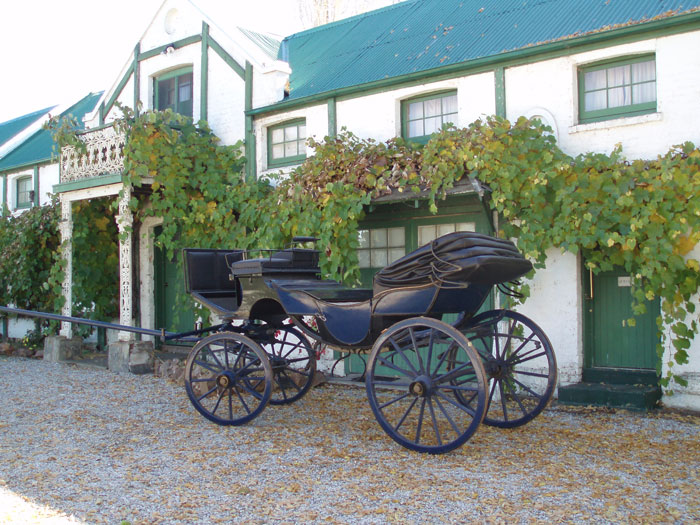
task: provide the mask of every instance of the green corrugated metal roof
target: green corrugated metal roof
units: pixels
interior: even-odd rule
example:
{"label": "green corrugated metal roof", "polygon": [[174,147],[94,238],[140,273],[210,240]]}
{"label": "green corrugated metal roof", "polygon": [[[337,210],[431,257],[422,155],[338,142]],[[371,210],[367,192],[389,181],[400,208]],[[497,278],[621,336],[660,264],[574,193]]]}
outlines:
{"label": "green corrugated metal roof", "polygon": [[292,70],[289,99],[297,99],[381,80],[496,56],[505,52],[678,15],[700,9],[700,0],[407,0],[401,3],[289,36],[282,41],[279,58],[289,61]]}
{"label": "green corrugated metal roof", "polygon": [[50,110],[53,106],[18,117],[8,121],[0,123],[0,146],[2,146],[12,138],[38,120]]}
{"label": "green corrugated metal roof", "polygon": [[277,58],[281,42],[269,35],[252,31],[244,28],[237,28],[264,52],[273,59]]}
{"label": "green corrugated metal roof", "polygon": [[[9,171],[18,168],[51,160],[53,154],[54,142],[50,131],[43,129],[36,132],[16,148],[0,160],[0,172]],[[92,93],[82,99],[62,113],[61,116],[65,116],[72,115],[78,119],[80,129],[84,128],[82,121],[85,114],[93,110],[102,94],[102,92],[98,93]]]}

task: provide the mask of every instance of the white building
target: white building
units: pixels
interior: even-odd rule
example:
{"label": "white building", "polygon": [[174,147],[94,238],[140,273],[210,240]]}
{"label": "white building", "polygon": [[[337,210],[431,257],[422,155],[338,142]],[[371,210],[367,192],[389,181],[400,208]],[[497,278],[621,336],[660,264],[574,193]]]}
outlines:
{"label": "white building", "polygon": [[[627,157],[649,159],[684,141],[700,142],[700,66],[696,57],[700,42],[700,1],[664,0],[652,3],[633,0],[599,1],[555,0],[545,3],[484,2],[436,0],[413,0],[292,35],[279,42],[265,36],[236,28],[221,20],[210,20],[190,0],[166,0],[88,121],[94,145],[113,140],[103,126],[118,115],[115,103],[152,109],[171,107],[196,119],[206,119],[225,144],[244,138],[249,175],[289,169],[313,153],[305,144],[304,138],[332,136],[344,127],[361,137],[384,140],[400,135],[421,142],[446,121],[463,127],[481,116],[495,114],[514,120],[519,116],[536,117],[551,126],[562,150],[572,155],[590,151],[608,153],[620,142]],[[624,312],[610,312],[610,305],[599,301],[607,294],[628,294],[625,276],[612,273],[595,276],[592,284],[579,256],[551,251],[546,269],[538,273],[523,311],[538,321],[553,342],[558,357],[561,385],[581,381],[628,381],[643,382],[656,366],[656,331],[633,335],[633,348],[599,348],[630,338],[613,333],[605,343],[598,335],[605,329],[631,330],[610,316],[630,317]],[[388,260],[451,228],[491,231],[489,218],[475,193],[452,196],[434,216],[420,200],[410,207],[400,203],[376,204],[361,227],[386,241],[366,248],[381,261]],[[157,219],[137,225],[134,237],[122,240],[122,323],[156,328],[153,251],[148,234],[158,223]],[[117,195],[123,186],[119,171],[107,166],[90,175],[63,169],[61,182],[55,188],[64,203],[95,196]],[[689,365],[675,368],[690,382],[687,388],[674,387],[675,395],[663,398],[667,405],[700,409],[700,341],[695,342]],[[134,272],[129,263],[136,242],[139,246],[138,316],[132,306]],[[131,224],[131,216],[124,206],[121,224]],[[70,207],[64,206],[64,224],[70,225]],[[590,299],[591,288],[600,292]],[[371,261],[364,272],[372,273]]]}

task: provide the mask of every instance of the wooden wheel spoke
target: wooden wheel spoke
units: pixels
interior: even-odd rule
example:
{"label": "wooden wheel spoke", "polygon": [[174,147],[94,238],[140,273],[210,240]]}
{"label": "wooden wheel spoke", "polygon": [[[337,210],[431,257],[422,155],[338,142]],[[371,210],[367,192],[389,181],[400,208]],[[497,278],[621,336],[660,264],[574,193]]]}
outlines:
{"label": "wooden wheel spoke", "polygon": [[216,390],[217,390],[218,387],[219,386],[215,385],[208,391],[197,399],[197,401],[200,401],[206,398],[207,397]]}
{"label": "wooden wheel spoke", "polygon": [[528,412],[526,408],[523,404],[519,396],[516,391],[515,385],[508,379],[506,377],[505,381],[508,382],[511,389],[511,394],[519,406],[524,416],[528,414]]}
{"label": "wooden wheel spoke", "polygon": [[402,394],[401,394],[394,398],[378,406],[379,409],[382,409],[404,399],[410,395],[411,394],[407,392]]}
{"label": "wooden wheel spoke", "polygon": [[[406,355],[404,351],[398,343],[392,338],[390,338],[389,341],[394,348],[396,353],[402,356],[403,359],[407,364],[415,376],[419,375],[419,372],[415,368]],[[396,368],[397,370],[401,369]],[[416,351],[417,354],[417,348]]]}
{"label": "wooden wheel spoke", "polygon": [[199,360],[197,360],[193,362],[195,364],[210,371],[211,372],[217,374],[224,369],[221,368],[219,369],[218,370],[209,365],[209,363]]}
{"label": "wooden wheel spoke", "polygon": [[534,391],[529,387],[515,378],[513,376],[512,381],[525,390],[533,396],[541,400],[543,396]]}
{"label": "wooden wheel spoke", "polygon": [[435,414],[432,401],[432,396],[427,398],[427,403],[432,422],[433,427],[438,445],[438,446],[442,446],[442,441],[439,429],[437,420]]}
{"label": "wooden wheel spoke", "polygon": [[408,415],[419,399],[416,396],[404,413],[395,427],[394,426],[394,431],[397,432],[406,419]]}
{"label": "wooden wheel spoke", "polygon": [[211,412],[213,414],[215,414],[223,397],[226,392],[227,391],[222,389],[218,397],[214,407]]}
{"label": "wooden wheel spoke", "polygon": [[[474,409],[470,408],[469,404],[460,403],[447,396],[441,392],[437,391],[435,394],[445,401],[458,408],[473,417],[475,416],[476,412]],[[472,399],[479,393],[477,392]]]}
{"label": "wooden wheel spoke", "polygon": [[440,401],[437,396],[434,399],[436,404],[453,429],[457,435],[461,434],[461,431],[453,420]]}
{"label": "wooden wheel spoke", "polygon": [[425,408],[426,402],[426,398],[422,398],[422,399],[416,432],[415,443],[418,444],[420,443],[420,437],[424,415]]}
{"label": "wooden wheel spoke", "polygon": [[398,372],[405,376],[412,377],[418,375],[417,372],[412,372],[408,370],[403,369],[393,363],[393,361],[389,361],[381,355],[377,357],[377,361],[381,362],[381,364]]}

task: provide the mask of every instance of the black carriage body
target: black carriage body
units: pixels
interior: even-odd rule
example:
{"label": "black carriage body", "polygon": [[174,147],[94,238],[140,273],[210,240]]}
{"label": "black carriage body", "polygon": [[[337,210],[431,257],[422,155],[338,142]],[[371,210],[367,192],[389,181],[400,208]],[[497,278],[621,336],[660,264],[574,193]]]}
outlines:
{"label": "black carriage body", "polygon": [[443,236],[389,265],[376,275],[372,289],[349,289],[334,280],[322,280],[316,250],[293,248],[277,251],[257,251],[252,254],[261,256],[249,258],[251,252],[239,250],[214,250],[192,249],[185,250],[187,290],[194,298],[226,320],[259,320],[278,326],[287,318],[292,318],[305,333],[313,338],[342,349],[361,350],[370,348],[382,331],[398,321],[418,316],[438,318],[444,314],[465,312],[469,315],[476,313],[485,300],[494,284],[513,280],[530,270],[532,266],[518,251],[512,242],[474,233],[460,232]]}

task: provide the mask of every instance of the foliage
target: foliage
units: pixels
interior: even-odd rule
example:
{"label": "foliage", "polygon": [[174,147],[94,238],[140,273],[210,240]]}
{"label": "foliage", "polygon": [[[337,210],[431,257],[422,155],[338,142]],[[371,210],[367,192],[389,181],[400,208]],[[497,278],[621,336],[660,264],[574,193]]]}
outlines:
{"label": "foliage", "polygon": [[44,311],[52,311],[55,298],[55,290],[47,289],[41,285],[49,280],[49,275],[56,262],[59,240],[57,227],[59,218],[58,207],[54,205],[32,208],[16,217],[9,216],[0,218],[0,285],[0,304],[14,304],[17,308]]}
{"label": "foliage", "polygon": [[433,213],[450,188],[465,175],[489,187],[489,205],[501,216],[502,235],[517,238],[519,248],[541,268],[545,265],[547,249],[558,247],[579,254],[594,273],[622,266],[634,279],[635,312],[642,313],[648,300],[663,299],[659,327],[668,325],[677,363],[686,363],[690,342],[697,327],[691,298],[700,284],[700,262],[687,256],[700,237],[700,212],[697,196],[700,192],[700,152],[689,142],[649,161],[626,161],[619,146],[608,155],[588,154],[574,158],[561,151],[546,127],[523,118],[514,123],[495,117],[480,120],[463,129],[444,128],[421,149],[396,138],[384,143],[361,139],[344,129],[338,136],[308,141],[316,153],[289,174],[264,180],[245,179],[240,145],[222,146],[204,122],[197,123],[168,111],[146,112],[136,117],[128,109],[118,125],[129,135],[124,158],[127,184],[150,184],[152,192],[142,203],[133,197],[132,206],[142,216],[163,217],[163,230],[155,239],[171,259],[181,247],[279,248],[296,235],[318,236],[323,273],[352,284],[359,276],[356,254],[358,224],[370,199],[392,192],[428,190]]}

